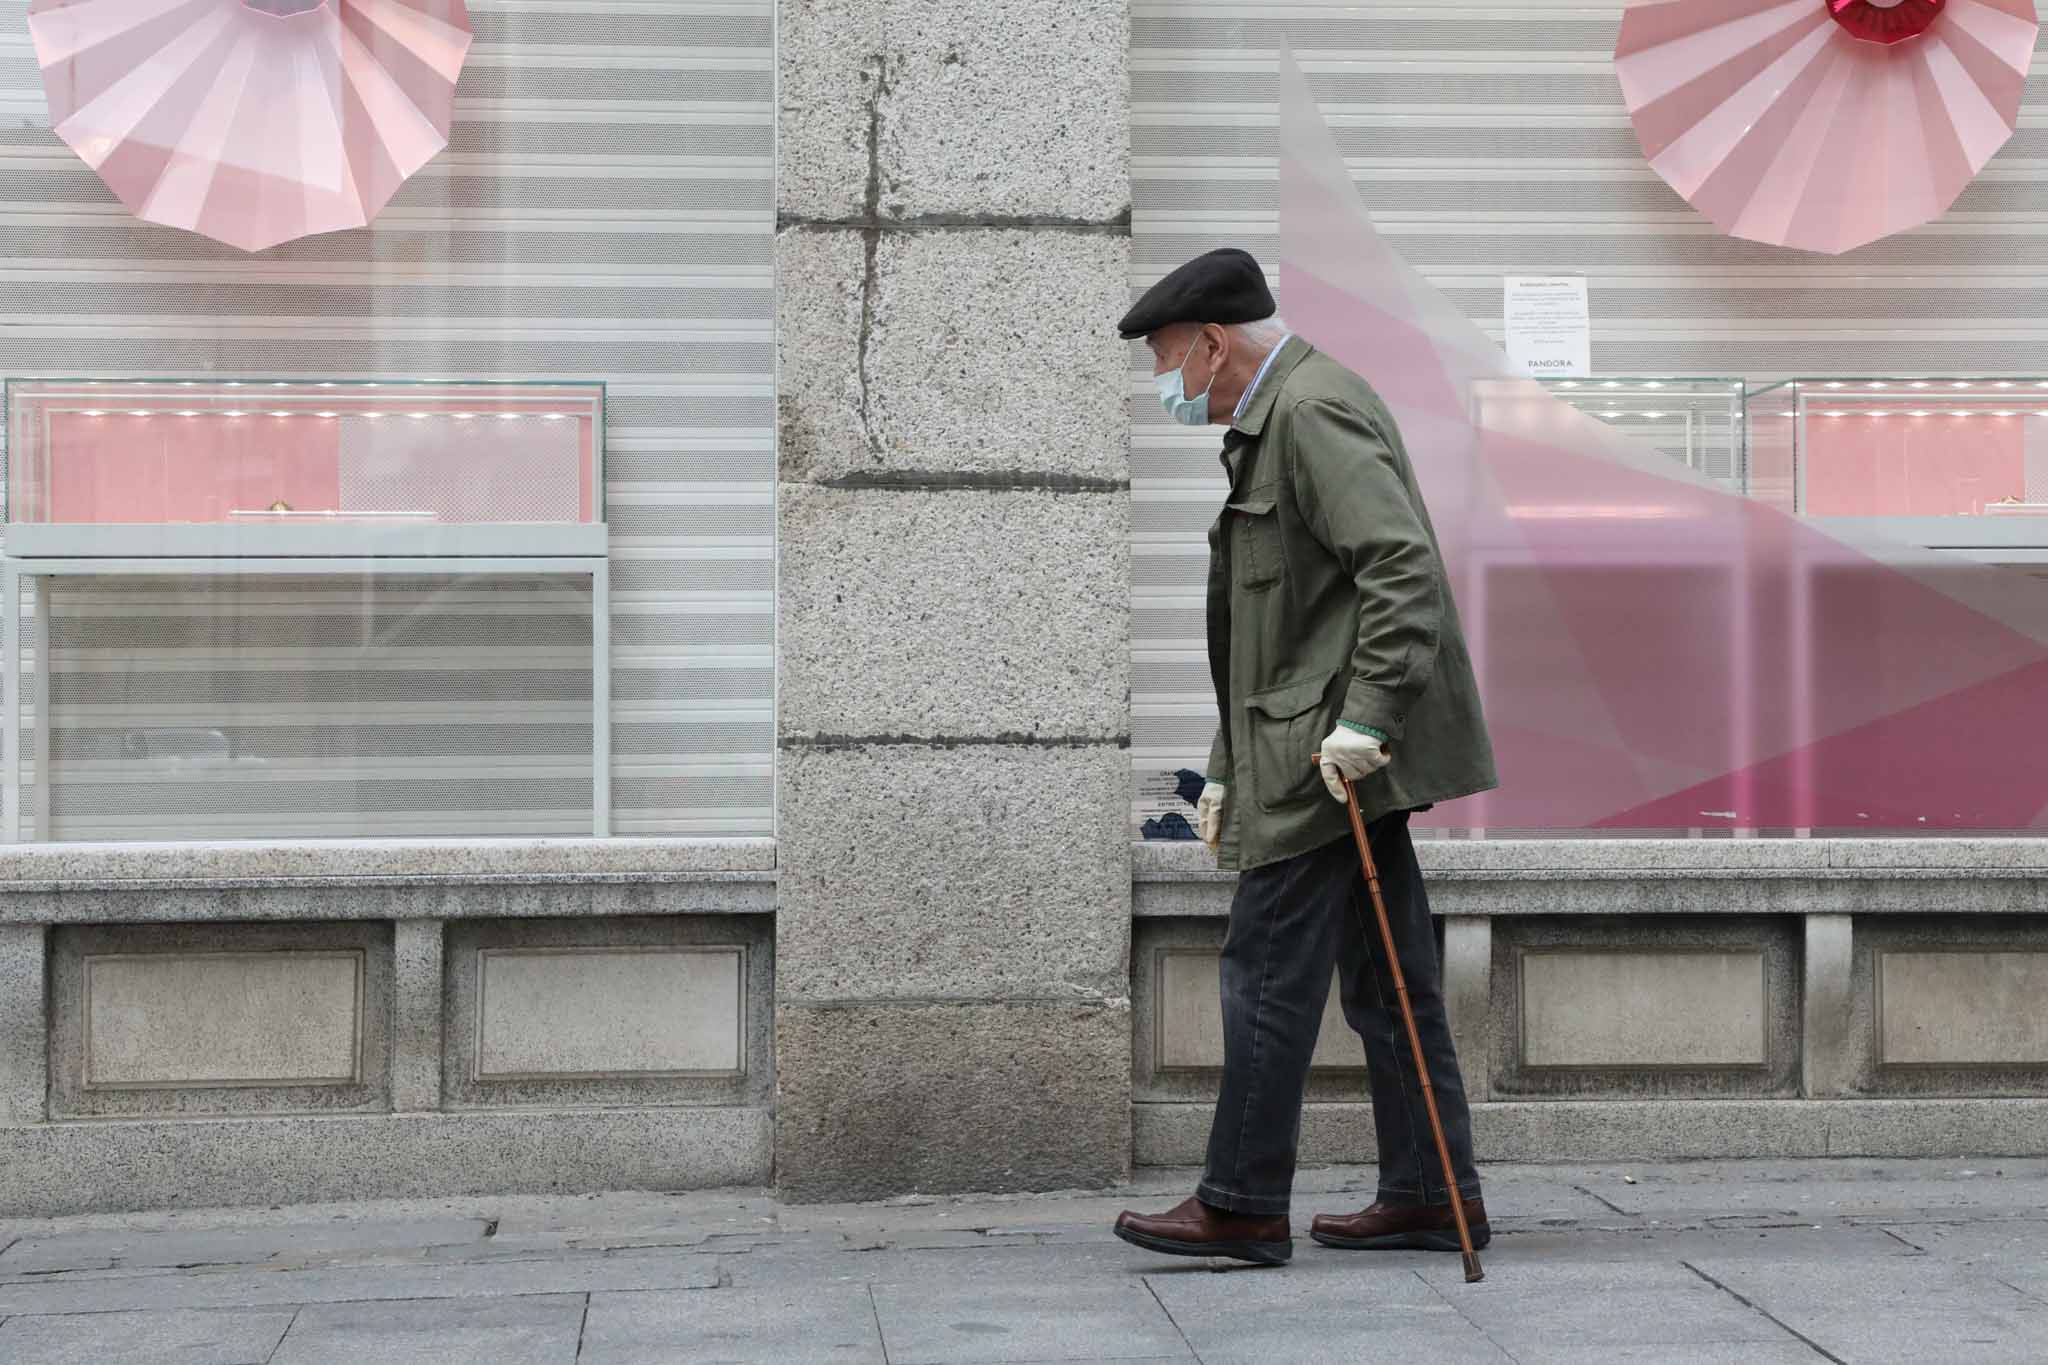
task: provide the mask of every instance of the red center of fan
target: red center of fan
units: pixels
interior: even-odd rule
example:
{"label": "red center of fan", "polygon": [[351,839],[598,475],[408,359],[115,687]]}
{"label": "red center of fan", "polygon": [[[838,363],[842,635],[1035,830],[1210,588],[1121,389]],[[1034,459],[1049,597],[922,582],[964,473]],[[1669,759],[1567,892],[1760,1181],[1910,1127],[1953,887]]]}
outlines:
{"label": "red center of fan", "polygon": [[1825,0],[1827,8],[1837,22],[1857,39],[1887,45],[1895,44],[1918,37],[1931,26],[1944,9],[1947,0]]}

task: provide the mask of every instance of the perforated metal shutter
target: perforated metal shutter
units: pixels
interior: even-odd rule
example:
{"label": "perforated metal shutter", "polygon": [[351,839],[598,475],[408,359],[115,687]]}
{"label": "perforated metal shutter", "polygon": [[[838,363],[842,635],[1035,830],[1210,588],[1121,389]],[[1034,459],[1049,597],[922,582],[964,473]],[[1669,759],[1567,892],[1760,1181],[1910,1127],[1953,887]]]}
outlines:
{"label": "perforated metal shutter", "polygon": [[[2033,374],[2048,348],[2048,103],[2048,62],[2036,62],[2018,134],[1940,224],[1833,259],[1730,240],[1693,212],[1648,169],[1622,106],[1611,58],[1622,7],[1544,0],[1492,5],[1404,0],[1136,0],[1133,6],[1134,293],[1189,257],[1219,245],[1241,245],[1276,266],[1276,52],[1291,44],[1381,231],[1396,250],[1482,326],[1500,335],[1503,275],[1587,274],[1592,285],[1595,372],[1647,375],[1729,375],[1761,380],[1798,374]],[[1135,529],[1135,761],[1139,816],[1174,807],[1170,772],[1202,768],[1216,719],[1203,648],[1204,530],[1221,502],[1216,435],[1175,430],[1158,411],[1143,347],[1132,349]]]}
{"label": "perforated metal shutter", "polygon": [[[461,83],[450,149],[411,182],[372,229],[307,239],[254,256],[132,218],[51,130],[21,0],[6,0],[0,20],[0,373],[21,376],[596,379],[608,383],[607,486],[613,567],[613,832],[631,835],[764,835],[772,832],[774,523],[772,426],[773,0],[673,0],[588,4],[557,0],[471,0],[476,43]],[[60,838],[589,832],[589,591],[570,580],[463,580],[63,583],[55,600],[54,813]]]}

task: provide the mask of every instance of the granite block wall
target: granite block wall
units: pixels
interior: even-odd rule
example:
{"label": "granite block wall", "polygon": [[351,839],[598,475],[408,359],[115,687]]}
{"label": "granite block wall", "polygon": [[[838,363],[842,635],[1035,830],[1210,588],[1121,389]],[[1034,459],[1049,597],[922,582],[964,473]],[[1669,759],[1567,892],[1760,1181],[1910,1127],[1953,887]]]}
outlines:
{"label": "granite block wall", "polygon": [[1122,0],[782,0],[777,260],[779,632],[776,1174],[785,1195],[810,1199],[1108,1183],[1129,1168],[1130,882],[1126,826],[1130,680],[1127,359],[1112,326],[1127,304],[1129,268],[1127,7]]}

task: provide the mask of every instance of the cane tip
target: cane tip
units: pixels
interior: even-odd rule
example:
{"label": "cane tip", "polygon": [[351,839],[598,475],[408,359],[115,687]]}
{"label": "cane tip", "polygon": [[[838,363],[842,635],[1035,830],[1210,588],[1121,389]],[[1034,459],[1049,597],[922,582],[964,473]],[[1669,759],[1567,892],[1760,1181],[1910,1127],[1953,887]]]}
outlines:
{"label": "cane tip", "polygon": [[1465,1269],[1465,1282],[1474,1283],[1482,1281],[1485,1277],[1476,1254],[1467,1254],[1464,1259]]}

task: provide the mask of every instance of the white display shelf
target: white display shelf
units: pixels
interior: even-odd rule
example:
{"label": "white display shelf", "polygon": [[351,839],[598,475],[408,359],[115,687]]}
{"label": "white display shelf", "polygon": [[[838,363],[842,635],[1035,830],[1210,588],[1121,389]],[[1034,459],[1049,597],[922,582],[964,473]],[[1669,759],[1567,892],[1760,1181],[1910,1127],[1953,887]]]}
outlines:
{"label": "white display shelf", "polygon": [[371,559],[390,557],[425,559],[600,557],[607,553],[607,527],[601,523],[468,524],[405,519],[309,518],[203,523],[16,523],[6,529],[4,548],[7,558],[22,560],[113,558],[203,560],[332,558]]}

